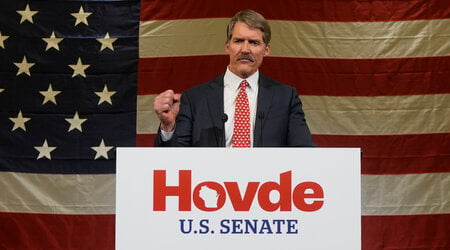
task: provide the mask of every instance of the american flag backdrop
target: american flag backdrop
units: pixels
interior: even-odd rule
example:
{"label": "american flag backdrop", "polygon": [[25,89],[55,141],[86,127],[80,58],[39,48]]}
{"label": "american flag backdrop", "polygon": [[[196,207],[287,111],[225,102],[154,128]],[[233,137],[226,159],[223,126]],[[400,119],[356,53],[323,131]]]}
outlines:
{"label": "american flag backdrop", "polygon": [[228,59],[224,52],[225,28],[229,18],[243,8],[255,9],[269,19],[273,34],[271,55],[265,58],[261,70],[263,74],[296,87],[302,99],[307,120],[316,143],[323,147],[361,147],[364,153],[362,163],[362,249],[450,249],[450,3],[446,0],[286,0],[279,1],[145,0],[66,1],[48,0],[36,1],[1,0],[0,9],[0,249],[114,249],[115,175],[115,148],[129,146],[151,146],[158,124],[151,105],[156,94],[170,87],[178,92],[206,81],[224,72]]}

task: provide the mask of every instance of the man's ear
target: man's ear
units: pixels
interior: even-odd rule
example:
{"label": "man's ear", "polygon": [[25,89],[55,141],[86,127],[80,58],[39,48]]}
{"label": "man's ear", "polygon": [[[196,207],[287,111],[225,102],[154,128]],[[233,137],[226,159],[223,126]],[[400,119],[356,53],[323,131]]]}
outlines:
{"label": "man's ear", "polygon": [[228,55],[229,53],[229,43],[227,40],[225,43],[225,50],[227,53]]}
{"label": "man's ear", "polygon": [[271,44],[270,43],[266,45],[264,56],[268,56],[270,52],[270,46]]}

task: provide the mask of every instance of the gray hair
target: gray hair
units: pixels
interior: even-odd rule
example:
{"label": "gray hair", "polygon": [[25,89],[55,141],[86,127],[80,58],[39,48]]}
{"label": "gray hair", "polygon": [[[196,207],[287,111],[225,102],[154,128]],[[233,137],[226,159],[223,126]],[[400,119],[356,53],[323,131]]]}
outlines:
{"label": "gray hair", "polygon": [[227,42],[231,41],[232,34],[234,27],[237,22],[242,22],[253,28],[259,29],[263,34],[263,41],[266,45],[270,43],[271,37],[271,30],[268,21],[260,14],[252,10],[244,10],[239,12],[230,20],[230,21],[227,27]]}

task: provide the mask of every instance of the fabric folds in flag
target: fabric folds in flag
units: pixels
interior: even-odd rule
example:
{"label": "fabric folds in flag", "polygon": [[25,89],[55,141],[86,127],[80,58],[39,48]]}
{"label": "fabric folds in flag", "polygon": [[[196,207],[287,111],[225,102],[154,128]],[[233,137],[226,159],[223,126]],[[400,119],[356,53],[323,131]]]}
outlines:
{"label": "fabric folds in flag", "polygon": [[115,177],[115,151],[117,147],[135,146],[136,126],[136,103],[140,1],[131,0],[91,1],[39,1],[5,0],[0,3],[0,190],[0,249],[114,249]]}
{"label": "fabric folds in flag", "polygon": [[224,72],[228,59],[223,47],[227,22],[238,10],[249,8],[258,11],[269,20],[272,30],[271,54],[265,58],[261,68],[263,74],[296,87],[301,97],[307,121],[317,145],[324,147],[359,147],[363,150],[362,169],[362,249],[449,249],[447,225],[450,221],[450,195],[448,186],[450,175],[450,31],[450,6],[445,0],[383,1],[258,1],[220,2],[187,0],[189,1],[142,1],[138,81],[137,146],[150,146],[159,123],[152,112],[151,105],[155,95],[170,87],[179,92],[210,79]]}

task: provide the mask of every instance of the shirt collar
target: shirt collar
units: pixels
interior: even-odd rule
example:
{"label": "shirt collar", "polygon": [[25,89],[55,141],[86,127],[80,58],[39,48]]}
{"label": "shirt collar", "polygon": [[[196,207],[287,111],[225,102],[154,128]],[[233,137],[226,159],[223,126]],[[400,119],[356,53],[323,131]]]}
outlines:
{"label": "shirt collar", "polygon": [[256,90],[258,86],[259,74],[259,70],[258,70],[253,74],[249,77],[245,79],[241,78],[229,70],[228,66],[227,68],[224,77],[224,85],[236,90],[239,88],[240,83],[244,80],[245,80],[249,83],[250,89]]}

